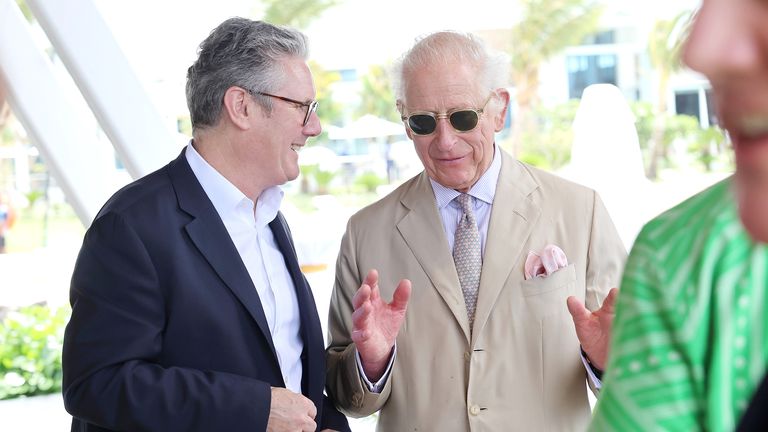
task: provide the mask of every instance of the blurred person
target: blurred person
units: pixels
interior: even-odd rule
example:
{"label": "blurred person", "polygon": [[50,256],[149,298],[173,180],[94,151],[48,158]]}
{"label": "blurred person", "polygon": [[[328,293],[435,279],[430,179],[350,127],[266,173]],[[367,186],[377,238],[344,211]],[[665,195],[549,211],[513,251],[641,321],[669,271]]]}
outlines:
{"label": "blurred person", "polygon": [[278,431],[348,430],[347,420],[324,395],[325,365],[321,327],[311,289],[300,271],[288,226],[279,209],[283,194],[278,186],[299,176],[297,151],[321,131],[312,76],[307,64],[307,40],[296,30],[241,18],[233,18],[220,23],[200,45],[198,58],[187,72],[187,99],[193,127],[193,138],[174,162],[120,190],[106,203],[87,232],[75,267],[71,287],[72,316],[66,330],[63,354],[65,407],[73,416],[72,431],[132,430],[136,431]]}
{"label": "blurred person", "polygon": [[627,252],[596,192],[519,162],[495,145],[494,134],[502,129],[510,96],[506,89],[509,57],[490,50],[472,34],[438,32],[422,38],[402,57],[394,72],[397,106],[425,170],[382,199],[351,217],[339,253],[329,316],[328,391],[342,411],[352,416],[364,416],[379,411],[378,431],[414,431],[584,430],[590,418],[586,381],[599,386],[596,374],[604,365],[615,290]]}
{"label": "blurred person", "polygon": [[6,238],[7,234],[15,223],[16,216],[14,207],[12,205],[9,194],[3,191],[0,191],[0,255],[7,252]]}
{"label": "blurred person", "polygon": [[[735,429],[765,374],[768,361],[768,189],[768,15],[768,3],[761,0],[705,0],[695,18],[682,56],[686,64],[710,78],[720,124],[728,131],[735,155],[736,174],[687,200],[648,223],[641,232],[630,255],[622,281],[605,384],[595,412],[592,430],[730,431]],[[754,427],[754,414],[765,413],[765,389],[758,395],[748,421]],[[765,417],[759,430],[765,430]]]}

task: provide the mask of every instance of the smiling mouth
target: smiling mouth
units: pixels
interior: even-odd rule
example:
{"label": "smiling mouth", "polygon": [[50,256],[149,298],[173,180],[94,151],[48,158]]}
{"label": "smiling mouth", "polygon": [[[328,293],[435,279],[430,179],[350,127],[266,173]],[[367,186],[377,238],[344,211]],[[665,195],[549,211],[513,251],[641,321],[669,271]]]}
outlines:
{"label": "smiling mouth", "polygon": [[454,162],[460,160],[464,158],[464,156],[457,156],[459,157],[447,158],[439,158],[438,160],[441,162],[445,163],[449,163]]}
{"label": "smiling mouth", "polygon": [[737,134],[743,139],[747,141],[754,141],[768,137],[768,115],[755,115],[751,116],[748,116],[739,121]]}

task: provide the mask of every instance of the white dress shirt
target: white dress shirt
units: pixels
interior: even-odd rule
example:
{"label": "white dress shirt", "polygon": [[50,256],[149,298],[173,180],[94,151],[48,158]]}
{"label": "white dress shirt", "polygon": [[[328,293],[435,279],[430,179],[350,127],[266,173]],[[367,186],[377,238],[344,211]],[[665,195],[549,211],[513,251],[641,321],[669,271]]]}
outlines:
{"label": "white dress shirt", "polygon": [[284,192],[276,186],[264,190],[255,203],[204,160],[190,142],[186,149],[186,158],[194,174],[217,211],[241,258],[258,293],[271,334],[278,360],[286,387],[295,393],[301,393],[302,369],[301,357],[303,342],[300,333],[300,315],[295,288],[282,254],[268,225],[277,216]]}

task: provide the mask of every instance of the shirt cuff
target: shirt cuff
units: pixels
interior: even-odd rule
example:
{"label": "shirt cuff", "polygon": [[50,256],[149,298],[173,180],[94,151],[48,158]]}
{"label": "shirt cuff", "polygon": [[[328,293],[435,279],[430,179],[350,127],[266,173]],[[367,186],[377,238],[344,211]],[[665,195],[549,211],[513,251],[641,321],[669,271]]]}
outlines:
{"label": "shirt cuff", "polygon": [[357,366],[360,377],[365,384],[369,392],[374,393],[380,393],[389,376],[396,354],[396,343],[395,343],[387,366],[381,378],[376,383],[372,383],[366,376],[363,370],[360,355],[358,351],[355,352]]}
{"label": "shirt cuff", "polygon": [[603,372],[592,365],[589,361],[583,349],[581,349],[581,360],[584,365],[588,375],[588,377],[593,384],[596,389],[600,391],[602,383],[601,379]]}

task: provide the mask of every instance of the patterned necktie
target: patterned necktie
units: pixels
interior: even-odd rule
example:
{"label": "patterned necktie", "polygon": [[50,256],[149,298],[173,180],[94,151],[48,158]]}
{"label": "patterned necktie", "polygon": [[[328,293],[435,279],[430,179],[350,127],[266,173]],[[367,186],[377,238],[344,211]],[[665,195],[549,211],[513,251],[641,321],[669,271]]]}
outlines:
{"label": "patterned necktie", "polygon": [[462,193],[456,199],[460,206],[463,214],[455,232],[453,257],[464,297],[471,330],[474,319],[482,265],[480,237],[475,216],[472,207],[471,195]]}

